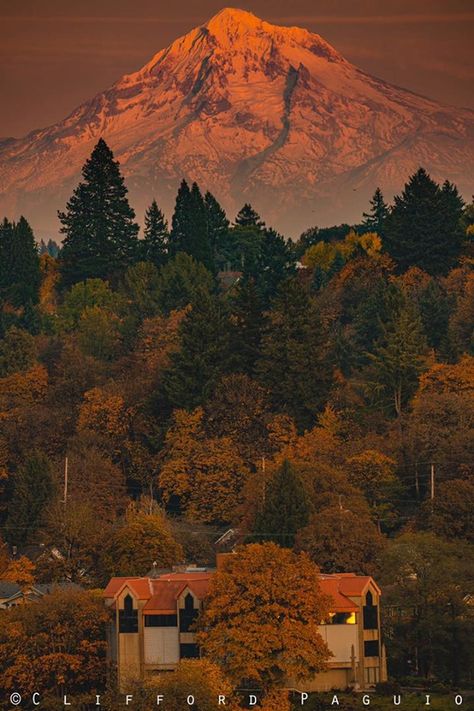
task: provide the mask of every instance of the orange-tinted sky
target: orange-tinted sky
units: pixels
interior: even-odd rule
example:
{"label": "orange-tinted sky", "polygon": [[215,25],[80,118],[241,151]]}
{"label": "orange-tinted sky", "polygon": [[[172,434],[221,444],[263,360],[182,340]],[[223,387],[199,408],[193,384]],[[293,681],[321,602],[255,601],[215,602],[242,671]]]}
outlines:
{"label": "orange-tinted sky", "polygon": [[474,108],[474,1],[469,0],[243,0],[239,3],[211,0],[110,0],[24,0],[20,3],[0,0],[1,39],[0,44],[0,137],[20,136],[33,129],[48,125],[64,117],[80,103],[111,84],[122,75],[138,68],[160,49],[193,27],[202,23],[225,5],[237,5],[275,23],[300,25],[319,33],[359,67],[388,81],[447,103]]}

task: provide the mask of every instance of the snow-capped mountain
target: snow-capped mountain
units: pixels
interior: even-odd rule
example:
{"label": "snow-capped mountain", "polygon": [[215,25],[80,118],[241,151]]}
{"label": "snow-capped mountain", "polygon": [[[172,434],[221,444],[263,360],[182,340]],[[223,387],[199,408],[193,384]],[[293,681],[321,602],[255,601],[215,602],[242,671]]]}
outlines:
{"label": "snow-capped mountain", "polygon": [[233,216],[244,201],[251,201],[268,222],[294,236],[308,225],[357,220],[376,186],[380,185],[388,197],[400,190],[408,175],[422,165],[438,180],[449,178],[469,198],[474,184],[474,112],[440,104],[370,76],[346,60],[320,36],[301,28],[274,26],[245,11],[228,8],[156,54],[141,70],[125,76],[53,126],[30,133],[25,138],[0,140],[0,215],[25,213],[39,234],[58,232],[56,210],[63,206],[79,178],[80,168],[100,136],[104,137],[121,163],[138,217],[154,195],[161,206],[170,211],[181,176],[198,182],[203,190],[210,189]]}

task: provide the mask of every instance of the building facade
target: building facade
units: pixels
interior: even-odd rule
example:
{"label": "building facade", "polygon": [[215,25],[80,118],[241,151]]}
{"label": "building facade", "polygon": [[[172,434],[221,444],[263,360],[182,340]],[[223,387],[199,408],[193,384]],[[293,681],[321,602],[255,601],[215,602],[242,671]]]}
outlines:
{"label": "building facade", "polygon": [[[110,626],[108,644],[110,661],[116,668],[120,687],[125,690],[128,679],[144,678],[148,675],[175,669],[181,659],[200,657],[192,626],[204,604],[214,570],[191,567],[145,577],[112,578],[104,593],[105,602],[113,611],[113,622]],[[386,661],[381,637],[380,616],[380,589],[371,577],[345,573],[321,576],[321,590],[330,596],[333,602],[329,616],[318,628],[333,655],[328,664],[328,669],[303,683],[288,684],[309,692],[351,687],[364,689],[386,679]]]}

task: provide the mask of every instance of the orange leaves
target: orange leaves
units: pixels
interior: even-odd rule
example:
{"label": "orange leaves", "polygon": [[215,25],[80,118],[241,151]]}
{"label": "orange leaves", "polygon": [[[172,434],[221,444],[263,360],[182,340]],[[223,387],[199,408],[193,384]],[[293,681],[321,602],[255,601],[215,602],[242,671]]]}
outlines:
{"label": "orange leaves", "polygon": [[48,385],[48,375],[46,369],[41,365],[35,365],[25,372],[14,373],[6,377],[0,379],[0,420],[21,417],[21,410],[26,407],[36,404],[45,397]]}
{"label": "orange leaves", "polygon": [[232,440],[228,437],[206,438],[202,424],[203,412],[200,407],[191,413],[181,410],[175,411],[173,424],[167,433],[165,445],[165,460],[160,473],[159,482],[165,501],[169,501],[172,496],[179,496],[181,507],[187,516],[201,522],[227,522],[232,520],[236,507],[241,499],[241,492],[248,472]]}
{"label": "orange leaves", "polygon": [[16,583],[24,590],[28,589],[34,582],[34,577],[35,565],[26,557],[23,556],[18,559],[9,561],[6,570],[2,571],[0,569],[1,578],[10,582]]}
{"label": "orange leaves", "polygon": [[73,688],[79,693],[100,688],[105,680],[105,626],[108,616],[101,599],[95,592],[55,591],[35,603],[0,611],[0,667],[7,672],[1,675],[0,687],[3,693],[19,688],[28,695],[40,688],[43,695],[64,693],[65,687]]}
{"label": "orange leaves", "polygon": [[327,616],[330,600],[320,591],[318,569],[305,554],[298,555],[273,543],[246,545],[228,557],[213,579],[198,633],[199,642],[210,659],[219,662],[234,683],[249,680],[267,689],[283,683],[287,679],[302,679],[323,669],[330,654],[318,631],[318,623]]}
{"label": "orange leaves", "polygon": [[119,438],[123,438],[127,432],[128,422],[128,414],[123,397],[119,395],[110,394],[101,388],[93,388],[85,393],[83,405],[81,407],[78,420],[78,429],[81,430],[89,429],[110,437]]}

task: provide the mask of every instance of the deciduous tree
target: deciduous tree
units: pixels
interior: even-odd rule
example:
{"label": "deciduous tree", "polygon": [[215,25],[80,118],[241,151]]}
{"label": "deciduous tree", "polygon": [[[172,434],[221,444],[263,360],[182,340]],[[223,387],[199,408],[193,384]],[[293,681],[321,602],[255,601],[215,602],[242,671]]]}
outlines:
{"label": "deciduous tree", "polygon": [[207,657],[220,664],[233,683],[260,688],[267,692],[284,685],[291,679],[301,680],[324,669],[331,655],[317,628],[321,621],[327,617],[330,601],[320,590],[318,569],[305,554],[298,555],[273,543],[245,545],[229,556],[213,578],[205,609],[200,622],[198,641]]}

